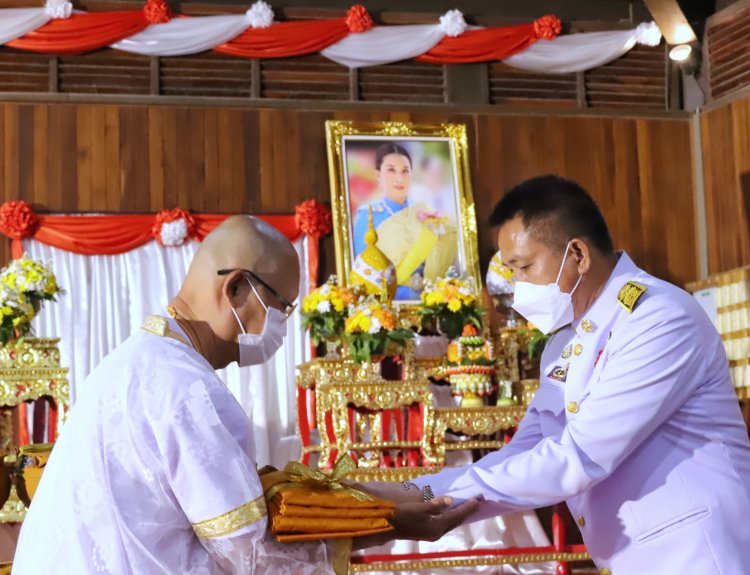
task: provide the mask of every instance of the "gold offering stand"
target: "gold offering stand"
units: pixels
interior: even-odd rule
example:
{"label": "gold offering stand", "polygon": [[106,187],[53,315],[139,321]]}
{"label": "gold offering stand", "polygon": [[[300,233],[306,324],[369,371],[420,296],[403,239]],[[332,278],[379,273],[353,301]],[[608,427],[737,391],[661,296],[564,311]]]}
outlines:
{"label": "gold offering stand", "polygon": [[[15,454],[18,448],[21,426],[25,424],[25,409],[22,415],[17,407],[28,402],[49,398],[53,403],[47,423],[47,442],[53,442],[57,435],[58,423],[64,421],[69,405],[69,383],[67,377],[68,369],[60,367],[60,353],[58,347],[59,338],[27,338],[0,346],[0,453],[6,456],[6,464],[2,471],[3,479],[9,479],[10,468],[15,466]],[[25,518],[26,508],[19,498],[14,484],[8,481],[8,494],[4,505],[0,510],[0,522],[20,522]],[[1,500],[6,494],[4,489],[0,495]]]}
{"label": "gold offering stand", "polygon": [[[475,407],[436,407],[431,385],[444,383],[445,359],[440,357],[414,357],[411,346],[407,346],[400,365],[400,379],[383,378],[380,363],[375,361],[360,365],[347,358],[319,358],[298,366],[297,384],[298,410],[298,426],[303,446],[302,463],[309,463],[313,454],[318,453],[318,468],[330,469],[339,455],[347,453],[357,462],[358,468],[349,478],[359,481],[406,481],[427,473],[437,473],[445,463],[446,452],[470,449],[473,453],[501,449],[523,417],[539,385],[537,379],[528,378],[528,364],[524,367],[522,355],[528,342],[527,331],[506,327],[495,335],[495,347],[498,358],[496,380],[512,383],[512,401],[505,405],[486,405]],[[576,561],[588,559],[588,555],[582,547],[566,545],[563,529],[561,537],[555,534],[555,544],[531,554],[510,549],[505,553],[466,558],[458,557],[426,561],[421,560],[362,563],[353,557],[349,572],[391,571],[551,561]],[[455,435],[464,436],[459,440],[450,440]],[[319,435],[318,441],[313,437],[316,429]]]}

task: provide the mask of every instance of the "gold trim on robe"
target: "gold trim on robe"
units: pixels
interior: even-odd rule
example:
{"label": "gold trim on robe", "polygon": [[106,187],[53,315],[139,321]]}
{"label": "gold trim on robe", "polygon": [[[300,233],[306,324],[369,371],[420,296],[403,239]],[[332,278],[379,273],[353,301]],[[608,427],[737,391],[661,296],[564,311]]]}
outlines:
{"label": "gold trim on robe", "polygon": [[236,531],[261,519],[267,515],[267,511],[264,498],[261,494],[261,496],[230,511],[212,519],[205,520],[192,525],[194,531],[199,539],[204,539],[220,537]]}
{"label": "gold trim on robe", "polygon": [[155,315],[148,315],[140,329],[158,336],[174,339],[190,347],[192,347],[190,343],[186,339],[169,328],[169,323],[167,319],[163,317]]}

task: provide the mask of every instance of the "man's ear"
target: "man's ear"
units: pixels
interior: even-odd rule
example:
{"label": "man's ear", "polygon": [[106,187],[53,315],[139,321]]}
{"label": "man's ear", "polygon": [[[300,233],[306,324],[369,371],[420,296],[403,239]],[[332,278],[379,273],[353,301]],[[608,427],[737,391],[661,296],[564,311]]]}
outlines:
{"label": "man's ear", "polygon": [[579,238],[573,238],[570,242],[571,257],[573,258],[576,263],[578,273],[582,275],[589,271],[591,264],[591,251],[586,241]]}
{"label": "man's ear", "polygon": [[236,270],[225,276],[224,282],[222,286],[222,293],[230,302],[233,307],[237,308],[243,306],[250,292],[248,283],[243,272]]}

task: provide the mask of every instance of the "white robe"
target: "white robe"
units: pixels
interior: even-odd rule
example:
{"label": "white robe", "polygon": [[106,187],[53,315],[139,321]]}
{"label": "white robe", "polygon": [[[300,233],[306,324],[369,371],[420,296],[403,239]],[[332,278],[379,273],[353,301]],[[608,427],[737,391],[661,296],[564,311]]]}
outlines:
{"label": "white robe", "polygon": [[169,318],[168,338],[140,330],[109,354],[86,379],[76,403],[49,460],[21,532],[13,567],[14,575],[58,573],[127,575],[175,574],[212,575],[219,573],[301,575],[332,574],[332,552],[325,543],[279,544],[267,536],[266,509],[254,459],[254,442],[250,425],[244,411],[218,377],[209,363],[188,344],[184,332]]}

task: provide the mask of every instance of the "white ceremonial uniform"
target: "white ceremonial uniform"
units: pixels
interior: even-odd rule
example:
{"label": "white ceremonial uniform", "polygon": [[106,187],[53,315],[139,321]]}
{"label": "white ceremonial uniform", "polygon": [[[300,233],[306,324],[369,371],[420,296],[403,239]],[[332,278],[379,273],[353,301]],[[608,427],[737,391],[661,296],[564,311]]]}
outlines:
{"label": "white ceremonial uniform", "polygon": [[150,316],[141,332],[135,333],[102,361],[83,383],[82,392],[53,450],[21,532],[13,567],[14,575],[66,574],[209,575],[220,573],[255,574],[332,574],[331,557],[326,543],[279,544],[266,535],[266,509],[254,459],[254,444],[249,419],[209,363],[190,346],[175,320]]}
{"label": "white ceremonial uniform", "polygon": [[435,495],[453,495],[458,501],[481,495],[486,499],[473,519],[527,508],[542,507],[566,500],[595,562],[603,575],[750,575],[750,531],[745,527],[750,516],[750,443],[728,372],[728,365],[720,337],[704,311],[689,294],[638,269],[623,252],[603,291],[581,320],[556,332],[543,352],[541,386],[511,443],[474,464],[414,480],[419,486],[431,485]]}

